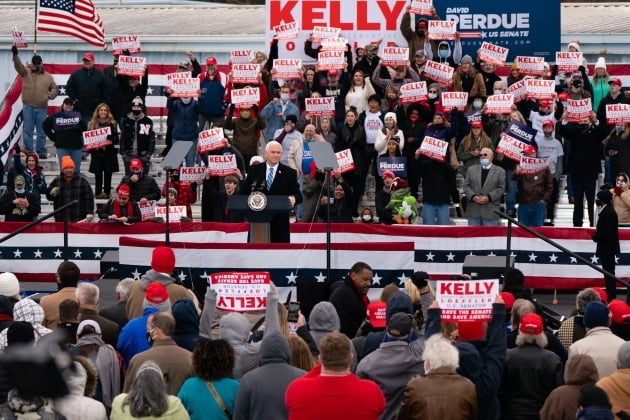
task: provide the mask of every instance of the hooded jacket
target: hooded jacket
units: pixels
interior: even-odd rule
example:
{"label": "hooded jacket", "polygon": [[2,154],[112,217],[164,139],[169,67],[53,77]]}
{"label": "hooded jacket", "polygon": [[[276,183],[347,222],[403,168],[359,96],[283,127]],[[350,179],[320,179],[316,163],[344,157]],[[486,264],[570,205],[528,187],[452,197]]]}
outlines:
{"label": "hooded jacket", "polygon": [[[457,63],[461,62],[462,54],[462,48],[461,41],[457,41],[454,43],[455,47],[452,51],[449,41],[442,41],[438,42],[437,53],[433,60],[445,64],[446,64],[453,68],[457,68]],[[440,57],[439,53],[440,49],[444,44],[447,48],[448,53],[445,58]]]}
{"label": "hooded jacket", "polygon": [[[41,306],[31,299],[22,299],[15,304],[13,308],[13,317],[15,321],[25,321],[30,323],[33,327],[36,342],[43,336],[53,331],[43,326],[42,323],[44,319],[44,312]],[[6,328],[0,332],[0,350],[3,352],[7,345],[7,330]]]}
{"label": "hooded jacket", "polygon": [[139,280],[135,282],[130,293],[126,306],[127,315],[129,319],[135,318],[141,316],[143,312],[143,304],[146,288],[152,281],[158,281],[166,287],[171,305],[180,299],[191,299],[198,309],[198,303],[194,293],[183,286],[176,283],[174,278],[166,274],[157,272],[150,269]]}
{"label": "hooded jacket", "polygon": [[546,400],[540,412],[540,416],[541,420],[562,420],[574,417],[578,407],[578,400],[581,388],[585,385],[590,384],[595,384],[598,378],[598,373],[597,368],[592,358],[587,355],[577,355],[569,360],[566,365],[564,374],[565,384],[553,390]]}
{"label": "hooded jacket", "polygon": [[102,403],[84,395],[86,385],[88,377],[86,370],[80,363],[75,361],[74,364],[74,370],[67,369],[63,376],[69,390],[68,395],[53,402],[54,408],[59,412],[65,416],[67,420],[106,420],[107,418],[105,407]]}
{"label": "hooded jacket", "polygon": [[309,318],[309,325],[310,333],[318,349],[319,349],[319,344],[325,335],[331,332],[339,331],[340,327],[340,322],[339,317],[332,303],[325,301],[323,301],[316,304],[311,311]]}
{"label": "hooded jacket", "polygon": [[303,376],[306,372],[290,365],[290,348],[286,340],[279,331],[272,331],[265,334],[261,347],[261,366],[244,375],[237,393],[233,420],[248,420],[285,419],[289,416],[285,405],[284,398],[288,385],[295,379]]}
{"label": "hooded jacket", "polygon": [[122,329],[118,337],[117,348],[122,357],[125,368],[127,368],[130,361],[135,355],[149,349],[151,347],[148,342],[146,336],[147,331],[146,327],[149,316],[154,313],[158,312],[158,309],[152,307],[148,307],[143,310],[143,315],[130,320]]}
{"label": "hooded jacket", "polygon": [[172,313],[176,322],[175,330],[172,336],[173,340],[180,346],[192,352],[195,347],[199,337],[199,322],[200,318],[195,307],[195,304],[189,299],[179,299],[172,307]]}
{"label": "hooded jacket", "polygon": [[617,413],[620,409],[630,413],[630,368],[620,368],[611,375],[601,379],[595,384],[607,393],[611,404],[613,413]]}

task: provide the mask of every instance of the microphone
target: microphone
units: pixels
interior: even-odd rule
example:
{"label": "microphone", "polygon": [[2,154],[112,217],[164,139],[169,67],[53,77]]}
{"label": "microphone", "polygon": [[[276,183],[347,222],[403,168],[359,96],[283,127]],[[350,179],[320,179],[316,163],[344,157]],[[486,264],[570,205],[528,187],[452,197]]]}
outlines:
{"label": "microphone", "polygon": [[259,191],[259,181],[257,178],[252,184],[251,188],[251,192]]}

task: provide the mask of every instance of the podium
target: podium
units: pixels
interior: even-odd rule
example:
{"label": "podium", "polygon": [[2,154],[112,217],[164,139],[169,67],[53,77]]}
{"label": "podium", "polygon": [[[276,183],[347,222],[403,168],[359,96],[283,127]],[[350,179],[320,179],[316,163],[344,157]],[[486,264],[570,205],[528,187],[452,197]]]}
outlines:
{"label": "podium", "polygon": [[266,195],[267,205],[261,210],[254,210],[250,208],[249,199],[250,197],[246,195],[233,195],[228,198],[227,209],[234,211],[242,215],[244,219],[250,223],[249,230],[249,243],[270,243],[270,224],[272,220],[277,213],[289,213],[292,208],[289,201],[288,196],[280,195]]}

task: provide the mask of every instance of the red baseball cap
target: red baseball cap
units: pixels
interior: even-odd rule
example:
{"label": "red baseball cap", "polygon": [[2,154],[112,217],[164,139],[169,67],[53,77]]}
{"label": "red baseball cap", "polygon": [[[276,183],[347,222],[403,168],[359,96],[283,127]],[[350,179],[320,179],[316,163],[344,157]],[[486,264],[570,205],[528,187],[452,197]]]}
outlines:
{"label": "red baseball cap", "polygon": [[515,301],[515,298],[513,294],[509,292],[501,292],[500,295],[504,302],[507,310],[512,308]]}
{"label": "red baseball cap", "polygon": [[608,84],[616,84],[620,87],[622,87],[623,86],[621,80],[618,78],[614,78],[610,80],[609,80]]}
{"label": "red baseball cap", "polygon": [[206,60],[206,65],[212,65],[216,66],[217,65],[217,61],[215,57],[213,56],[208,56]]}
{"label": "red baseball cap", "polygon": [[478,341],[483,339],[485,335],[485,322],[477,320],[461,320],[457,322],[458,333],[460,340],[467,341]]}
{"label": "red baseball cap", "polygon": [[559,94],[558,95],[558,99],[561,101],[565,101],[569,99],[569,97],[568,93],[564,92],[563,92]]}
{"label": "red baseball cap", "polygon": [[539,106],[546,107],[547,107],[551,106],[551,102],[548,100],[540,100],[539,102]]}
{"label": "red baseball cap", "polygon": [[482,128],[483,126],[482,122],[480,120],[476,120],[471,122],[471,128]]}
{"label": "red baseball cap", "polygon": [[537,314],[533,313],[525,314],[521,319],[519,327],[519,332],[530,335],[537,335],[543,333],[543,321],[541,317]]}
{"label": "red baseball cap", "polygon": [[87,52],[83,54],[82,60],[95,61],[95,57],[93,53]]}
{"label": "red baseball cap", "polygon": [[118,197],[123,198],[128,198],[130,195],[130,190],[129,185],[125,184],[121,184],[118,188],[117,193]]}
{"label": "red baseball cap", "polygon": [[545,120],[542,124],[543,127],[548,126],[554,127],[554,124],[552,120]]}
{"label": "red baseball cap", "polygon": [[630,323],[630,306],[624,302],[618,299],[612,299],[608,307],[611,313],[611,319],[613,323],[617,324],[621,324]]}
{"label": "red baseball cap", "polygon": [[390,178],[394,179],[396,177],[392,170],[385,170],[382,177],[385,178]]}
{"label": "red baseball cap", "polygon": [[368,304],[367,311],[367,315],[371,325],[375,328],[385,328],[386,324],[386,303],[381,301],[375,301]]}
{"label": "red baseball cap", "polygon": [[607,292],[600,287],[594,287],[592,288],[599,296],[601,301],[606,304],[607,302],[608,304],[608,299]]}
{"label": "red baseball cap", "polygon": [[137,159],[132,159],[130,162],[130,168],[143,168],[143,164],[141,160],[136,158]]}
{"label": "red baseball cap", "polygon": [[522,152],[524,154],[534,154],[536,153],[536,149],[535,147],[531,145],[526,145]]}

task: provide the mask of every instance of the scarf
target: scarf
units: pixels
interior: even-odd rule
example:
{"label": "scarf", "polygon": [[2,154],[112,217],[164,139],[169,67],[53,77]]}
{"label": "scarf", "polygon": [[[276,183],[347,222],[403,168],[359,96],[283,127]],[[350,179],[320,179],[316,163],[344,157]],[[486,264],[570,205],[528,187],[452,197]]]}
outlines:
{"label": "scarf", "polygon": [[113,201],[113,214],[117,216],[118,217],[123,217],[123,216],[127,217],[133,215],[133,206],[131,200],[128,200],[126,207],[126,215],[123,215],[121,206],[117,199],[116,199],[114,200]]}

